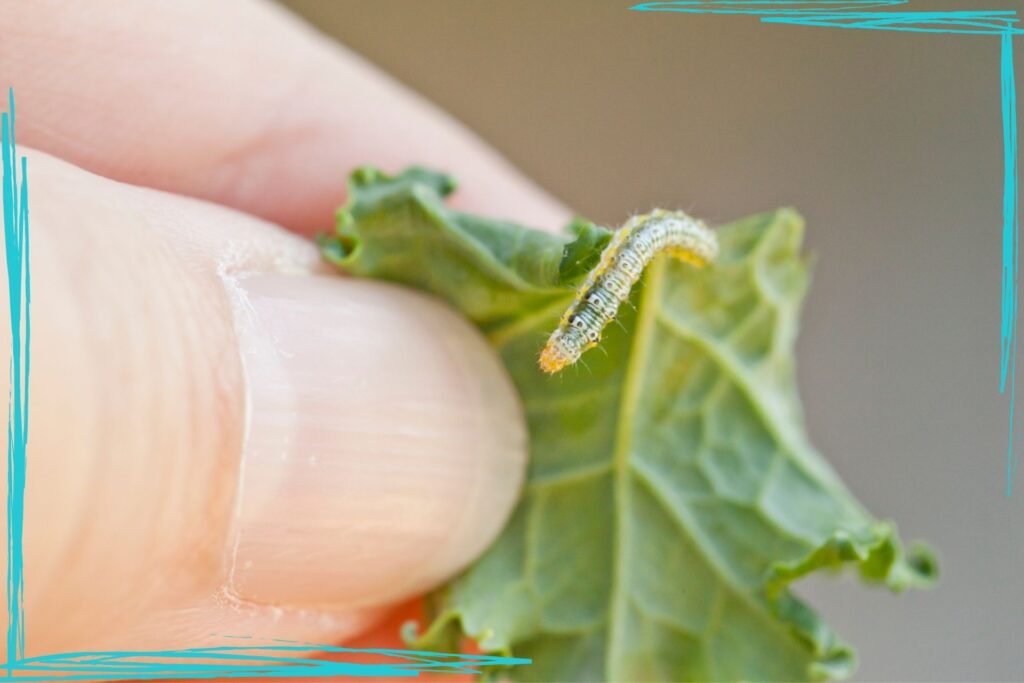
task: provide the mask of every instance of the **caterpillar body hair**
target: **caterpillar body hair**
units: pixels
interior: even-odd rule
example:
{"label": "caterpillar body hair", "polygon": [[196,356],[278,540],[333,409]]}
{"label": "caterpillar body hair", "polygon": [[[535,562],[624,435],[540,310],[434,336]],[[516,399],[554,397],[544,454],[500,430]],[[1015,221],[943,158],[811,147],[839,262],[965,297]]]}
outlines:
{"label": "caterpillar body hair", "polygon": [[702,222],[682,212],[658,209],[648,214],[634,216],[616,232],[602,253],[599,261],[578,290],[574,301],[562,317],[541,353],[539,365],[544,372],[553,374],[576,362],[584,352],[598,344],[604,327],[614,319],[620,305],[628,299],[631,290],[651,260],[662,252],[697,266],[703,266],[715,259],[719,249],[716,234]]}

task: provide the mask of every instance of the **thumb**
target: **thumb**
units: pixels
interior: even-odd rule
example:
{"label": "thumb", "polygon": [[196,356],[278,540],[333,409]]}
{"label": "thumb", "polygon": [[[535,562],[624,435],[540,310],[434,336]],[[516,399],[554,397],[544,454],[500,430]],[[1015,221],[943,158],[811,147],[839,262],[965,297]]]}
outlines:
{"label": "thumb", "polygon": [[26,622],[28,654],[91,649],[181,647],[218,643],[226,635],[328,642],[348,637],[368,627],[385,607],[440,583],[478,555],[501,529],[521,485],[527,445],[521,410],[508,377],[477,331],[439,302],[398,287],[337,277],[324,269],[312,245],[267,224],[215,206],[107,181],[35,152],[29,158],[33,291],[32,371],[25,521]]}

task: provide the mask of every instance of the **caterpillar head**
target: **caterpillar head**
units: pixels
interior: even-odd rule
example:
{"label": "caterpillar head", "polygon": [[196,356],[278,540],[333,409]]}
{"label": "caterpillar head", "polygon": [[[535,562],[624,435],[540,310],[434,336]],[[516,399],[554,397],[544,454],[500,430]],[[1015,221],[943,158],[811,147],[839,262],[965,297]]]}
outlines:
{"label": "caterpillar head", "polygon": [[565,330],[559,329],[552,334],[541,353],[539,364],[541,369],[546,373],[551,374],[557,373],[565,367],[574,363],[579,358],[586,346],[585,337],[574,328],[571,327]]}

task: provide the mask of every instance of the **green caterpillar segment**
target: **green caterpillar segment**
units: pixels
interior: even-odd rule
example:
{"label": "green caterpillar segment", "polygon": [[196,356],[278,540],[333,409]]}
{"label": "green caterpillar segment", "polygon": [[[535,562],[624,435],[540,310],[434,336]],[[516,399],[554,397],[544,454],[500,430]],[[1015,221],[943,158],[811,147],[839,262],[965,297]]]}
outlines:
{"label": "green caterpillar segment", "polygon": [[541,354],[539,364],[544,372],[552,374],[576,362],[585,351],[597,345],[604,327],[613,320],[621,303],[627,299],[633,286],[639,279],[647,265],[658,254],[663,252],[697,266],[702,266],[714,260],[718,251],[717,237],[704,223],[680,211],[670,211],[658,209],[648,214],[634,216],[620,228],[602,253],[600,260],[580,287],[573,303],[562,317],[558,326],[551,335]]}

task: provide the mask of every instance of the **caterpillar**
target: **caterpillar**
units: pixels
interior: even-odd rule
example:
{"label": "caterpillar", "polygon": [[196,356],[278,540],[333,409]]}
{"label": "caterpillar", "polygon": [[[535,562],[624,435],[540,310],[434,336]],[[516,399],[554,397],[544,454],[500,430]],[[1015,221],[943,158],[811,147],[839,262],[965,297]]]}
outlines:
{"label": "caterpillar", "polygon": [[603,251],[599,261],[578,290],[574,301],[562,317],[557,328],[550,336],[540,356],[539,364],[544,373],[553,374],[576,362],[583,353],[598,344],[603,328],[613,320],[621,303],[627,299],[632,288],[649,262],[662,251],[693,265],[702,266],[714,260],[718,252],[717,236],[704,223],[682,212],[657,209],[648,214],[634,216],[617,231]]}

